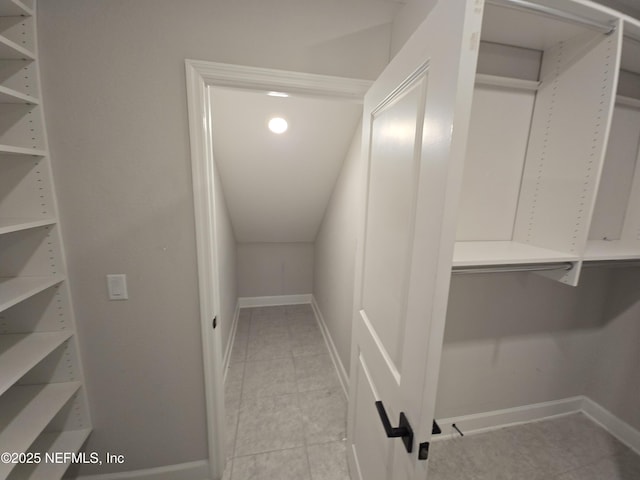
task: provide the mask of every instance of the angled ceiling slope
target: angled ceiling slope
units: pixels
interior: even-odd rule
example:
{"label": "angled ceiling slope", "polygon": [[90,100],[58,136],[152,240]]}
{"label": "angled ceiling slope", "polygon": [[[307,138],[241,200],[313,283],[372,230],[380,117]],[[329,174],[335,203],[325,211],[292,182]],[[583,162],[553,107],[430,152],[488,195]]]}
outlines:
{"label": "angled ceiling slope", "polygon": [[[352,140],[353,135],[362,113],[361,105],[348,101],[295,96],[285,98],[270,96],[263,92],[217,87],[212,87],[212,123],[214,157],[217,165],[237,242],[313,242],[315,238],[334,185]],[[283,117],[289,122],[288,130],[279,136],[266,127],[271,117]]]}

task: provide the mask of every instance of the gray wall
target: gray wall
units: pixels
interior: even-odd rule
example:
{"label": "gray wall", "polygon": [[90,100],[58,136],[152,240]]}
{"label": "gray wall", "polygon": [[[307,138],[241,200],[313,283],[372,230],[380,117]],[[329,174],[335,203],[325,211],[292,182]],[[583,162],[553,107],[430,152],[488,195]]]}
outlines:
{"label": "gray wall", "polygon": [[305,294],[310,294],[313,290],[314,248],[314,243],[238,243],[237,248],[237,262],[238,292],[240,297],[254,297]]}
{"label": "gray wall", "polygon": [[215,219],[215,232],[216,238],[218,275],[220,294],[219,304],[216,308],[216,313],[219,317],[221,344],[225,350],[224,355],[229,347],[231,329],[238,300],[237,275],[236,261],[237,257],[236,242],[224,194],[224,190],[219,175],[217,166],[214,161]]}
{"label": "gray wall", "polygon": [[630,269],[612,270],[612,283],[605,316],[605,320],[598,345],[594,352],[596,356],[595,368],[587,394],[593,400],[636,429],[640,431],[640,268]]}
{"label": "gray wall", "polygon": [[478,413],[560,399],[586,394],[596,359],[594,353],[599,342],[609,282],[608,272],[589,269],[584,269],[579,287],[570,287],[530,273],[454,275],[451,288],[437,401],[436,416],[442,418]]}
{"label": "gray wall", "polygon": [[349,374],[355,261],[358,230],[358,219],[361,212],[361,201],[363,176],[362,171],[361,145],[362,141],[362,128],[360,124],[353,136],[353,140],[326,210],[315,244],[314,296],[321,312],[345,370]]}
{"label": "gray wall", "polygon": [[[234,2],[219,0],[42,0],[38,2],[38,30],[45,109],[78,328],[95,430],[87,443],[87,450],[125,453],[127,464],[80,468],[82,474],[143,468],[206,459],[207,453],[191,176],[184,65],[185,57],[206,60],[360,78],[375,78],[387,62],[390,28],[388,21],[398,5],[383,2],[330,0],[319,2],[252,0]],[[126,302],[107,302],[104,276],[108,273],[128,273],[130,299]]]}

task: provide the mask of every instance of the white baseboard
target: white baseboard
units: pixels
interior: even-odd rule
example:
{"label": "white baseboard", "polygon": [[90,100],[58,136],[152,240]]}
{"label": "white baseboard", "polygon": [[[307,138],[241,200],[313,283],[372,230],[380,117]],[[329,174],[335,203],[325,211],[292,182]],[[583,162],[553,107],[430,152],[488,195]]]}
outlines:
{"label": "white baseboard", "polygon": [[347,398],[348,398],[349,384],[348,376],[343,364],[339,356],[336,348],[323,316],[314,296],[312,294],[312,299],[311,304],[315,315],[321,330],[333,362],[339,377],[341,385]]}
{"label": "white baseboard", "polygon": [[619,440],[640,455],[640,432],[620,419],[600,405],[587,397],[584,397],[582,409],[583,413],[599,424]]}
{"label": "white baseboard", "polygon": [[452,426],[454,423],[465,435],[484,432],[504,427],[577,412],[581,411],[584,397],[579,396],[571,398],[529,405],[451,418],[436,419],[444,435],[434,436],[433,440],[448,438],[449,434],[458,434]]}
{"label": "white baseboard", "polygon": [[465,435],[480,433],[500,428],[578,412],[582,412],[604,428],[611,434],[634,451],[640,455],[640,432],[586,396],[578,396],[565,399],[482,413],[442,419],[436,419],[444,434],[431,437],[435,441],[450,438],[450,434],[459,435],[451,425],[455,424]]}
{"label": "white baseboard", "polygon": [[224,380],[226,383],[226,377],[228,370],[230,360],[233,347],[239,319],[240,305],[239,301],[237,301],[233,319],[231,328],[225,349],[224,361],[223,362]]}
{"label": "white baseboard", "polygon": [[264,296],[260,297],[240,297],[238,301],[241,308],[250,307],[273,306],[305,304],[311,303],[312,298],[312,294],[301,294],[297,295]]}
{"label": "white baseboard", "polygon": [[207,461],[197,461],[182,464],[118,473],[80,476],[75,480],[173,480],[210,480],[209,465]]}

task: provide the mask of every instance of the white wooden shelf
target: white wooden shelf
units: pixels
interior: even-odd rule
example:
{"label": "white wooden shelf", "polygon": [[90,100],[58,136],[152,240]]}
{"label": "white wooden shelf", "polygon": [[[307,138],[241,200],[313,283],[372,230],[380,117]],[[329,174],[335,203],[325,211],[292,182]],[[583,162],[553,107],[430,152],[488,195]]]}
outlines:
{"label": "white wooden shelf", "polygon": [[476,73],[475,84],[478,85],[493,86],[518,90],[533,91],[537,91],[540,86],[540,82],[538,81],[514,78],[501,76]]}
{"label": "white wooden shelf", "polygon": [[[39,452],[44,460],[45,451],[46,452],[54,453],[59,452],[77,452],[86,440],[91,430],[88,429],[59,432],[41,434],[28,451],[33,452]],[[58,464],[50,463],[46,463],[44,461],[39,464],[25,465],[27,464],[17,465],[12,471],[7,480],[58,480],[63,476],[70,463],[62,463]]]}
{"label": "white wooden shelf", "polygon": [[35,56],[33,52],[1,35],[0,36],[0,59],[20,59],[35,60]]}
{"label": "white wooden shelf", "polygon": [[36,294],[61,282],[66,278],[62,275],[42,277],[38,276],[22,277],[0,277],[0,312],[1,312],[27,299]]}
{"label": "white wooden shelf", "polygon": [[453,266],[470,266],[497,265],[545,263],[579,261],[579,256],[537,247],[522,243],[510,241],[481,241],[477,242],[456,242],[454,250]]}
{"label": "white wooden shelf", "polygon": [[0,218],[0,235],[44,226],[56,224],[56,219],[11,218]]}
{"label": "white wooden shelf", "polygon": [[23,3],[18,0],[0,0],[0,16],[33,16],[33,10]]}
{"label": "white wooden shelf", "polygon": [[72,332],[44,332],[42,333],[18,334],[12,334],[0,335],[0,395],[6,391],[13,385],[26,373],[66,340],[72,336]]}
{"label": "white wooden shelf", "polygon": [[640,259],[640,242],[636,243],[635,245],[618,241],[620,240],[608,241],[603,240],[597,241],[592,240],[588,242],[584,257],[586,261],[620,260]]}
{"label": "white wooden shelf", "polygon": [[[67,382],[43,385],[15,386],[0,397],[0,452],[25,452],[40,434],[46,426],[80,387],[81,382]],[[0,478],[6,478],[15,465],[0,463]]]}
{"label": "white wooden shelf", "polygon": [[4,145],[0,144],[0,154],[9,154],[31,156],[44,156],[48,154],[45,150],[32,148],[21,147],[12,145]]}
{"label": "white wooden shelf", "polygon": [[0,104],[20,104],[35,105],[39,104],[39,100],[31,95],[25,94],[9,88],[0,85]]}

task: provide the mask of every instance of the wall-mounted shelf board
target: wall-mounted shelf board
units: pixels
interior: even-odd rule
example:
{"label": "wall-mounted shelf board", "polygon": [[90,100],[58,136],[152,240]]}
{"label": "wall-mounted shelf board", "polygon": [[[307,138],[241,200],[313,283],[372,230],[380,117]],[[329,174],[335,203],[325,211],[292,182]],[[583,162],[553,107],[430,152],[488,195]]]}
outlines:
{"label": "wall-mounted shelf board", "polygon": [[0,104],[14,103],[19,104],[25,104],[34,105],[39,104],[39,100],[37,98],[0,85]]}
{"label": "wall-mounted shelf board", "polygon": [[[80,429],[61,432],[47,433],[41,434],[28,451],[35,452],[40,452],[43,457],[46,451],[52,453],[61,452],[74,452],[78,451],[87,438],[91,430],[89,429]],[[63,463],[57,464],[41,462],[43,463],[29,465],[25,464],[17,465],[6,480],[56,480],[62,478],[70,463]]]}
{"label": "wall-mounted shelf board", "polygon": [[[68,382],[43,385],[15,386],[0,397],[0,452],[23,452],[27,450],[46,426],[80,387],[80,382]],[[15,465],[0,463],[0,478],[6,478]]]}
{"label": "wall-mounted shelf board", "polygon": [[616,260],[635,259],[640,259],[640,251],[637,244],[635,245],[626,245],[619,241],[595,241],[593,240],[588,242],[584,257],[586,261]]}
{"label": "wall-mounted shelf board", "polygon": [[35,56],[34,53],[12,41],[3,36],[0,36],[0,59],[20,59],[35,60]]}
{"label": "wall-mounted shelf board", "polygon": [[29,16],[33,15],[33,10],[23,3],[17,0],[0,0],[0,16]]}
{"label": "wall-mounted shelf board", "polygon": [[0,144],[0,155],[3,154],[21,155],[30,156],[39,156],[41,157],[47,155],[46,150],[30,148],[7,145]]}
{"label": "wall-mounted shelf board", "polygon": [[56,224],[56,219],[40,219],[18,218],[0,218],[0,235],[3,234],[45,226]]}
{"label": "wall-mounted shelf board", "polygon": [[0,312],[5,310],[19,303],[44,290],[62,282],[66,277],[63,275],[42,277],[40,276],[18,277],[0,277]]}
{"label": "wall-mounted shelf board", "polygon": [[537,247],[531,245],[510,241],[482,241],[478,242],[456,242],[454,250],[453,266],[500,265],[523,263],[545,263],[578,261],[580,256]]}
{"label": "wall-mounted shelf board", "polygon": [[10,334],[0,335],[0,395],[6,391],[26,373],[66,340],[71,337],[72,332],[54,332],[23,334]]}

